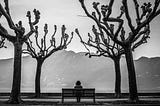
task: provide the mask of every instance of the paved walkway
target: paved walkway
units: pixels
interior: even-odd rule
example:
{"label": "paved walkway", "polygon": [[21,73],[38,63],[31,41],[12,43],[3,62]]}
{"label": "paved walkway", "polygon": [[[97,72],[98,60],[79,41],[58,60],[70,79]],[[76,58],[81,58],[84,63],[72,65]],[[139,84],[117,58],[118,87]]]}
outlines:
{"label": "paved walkway", "polygon": [[[21,99],[25,102],[23,104],[13,105],[9,104],[5,104],[5,101],[9,100],[8,99],[8,97],[0,97],[0,106],[45,106],[43,105],[48,106],[160,106],[160,98],[140,98],[140,100],[149,101],[153,101],[153,103],[151,104],[127,104],[129,103],[125,104],[120,104],[114,103],[112,102],[121,101],[125,101],[129,100],[127,98],[117,99],[106,99],[104,98],[96,99],[96,104],[95,102],[94,104],[92,99],[82,99],[80,103],[78,103],[77,104],[76,99],[65,99],[65,102],[63,103],[61,103],[61,99],[59,98],[53,98],[37,99],[23,98]],[[158,101],[159,104],[157,104]],[[157,102],[155,102],[156,100]]]}

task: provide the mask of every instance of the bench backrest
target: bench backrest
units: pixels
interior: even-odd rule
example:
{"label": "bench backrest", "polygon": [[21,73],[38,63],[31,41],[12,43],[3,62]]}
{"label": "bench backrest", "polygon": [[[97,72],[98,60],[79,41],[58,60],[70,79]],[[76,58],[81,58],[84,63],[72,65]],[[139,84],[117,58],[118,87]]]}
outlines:
{"label": "bench backrest", "polygon": [[75,96],[77,91],[80,92],[81,92],[82,95],[80,96],[86,97],[95,96],[95,88],[81,88],[79,89],[75,88],[77,89],[73,88],[62,88],[62,96],[71,97]]}

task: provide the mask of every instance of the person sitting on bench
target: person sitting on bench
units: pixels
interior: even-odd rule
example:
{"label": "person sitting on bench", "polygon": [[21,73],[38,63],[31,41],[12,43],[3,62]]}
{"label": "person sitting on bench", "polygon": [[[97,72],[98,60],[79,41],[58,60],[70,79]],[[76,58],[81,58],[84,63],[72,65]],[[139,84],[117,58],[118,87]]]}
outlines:
{"label": "person sitting on bench", "polygon": [[[77,102],[80,102],[80,99],[82,94],[81,90],[76,90],[75,94],[76,92]],[[79,89],[83,88],[80,81],[77,81],[74,87],[75,89]]]}

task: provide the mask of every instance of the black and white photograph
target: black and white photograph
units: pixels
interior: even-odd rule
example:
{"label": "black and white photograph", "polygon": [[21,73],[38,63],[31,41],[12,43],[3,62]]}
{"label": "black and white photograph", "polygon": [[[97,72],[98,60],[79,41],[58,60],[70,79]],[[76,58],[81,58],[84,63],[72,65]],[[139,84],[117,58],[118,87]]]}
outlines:
{"label": "black and white photograph", "polygon": [[160,106],[160,23],[160,0],[0,0],[0,106]]}

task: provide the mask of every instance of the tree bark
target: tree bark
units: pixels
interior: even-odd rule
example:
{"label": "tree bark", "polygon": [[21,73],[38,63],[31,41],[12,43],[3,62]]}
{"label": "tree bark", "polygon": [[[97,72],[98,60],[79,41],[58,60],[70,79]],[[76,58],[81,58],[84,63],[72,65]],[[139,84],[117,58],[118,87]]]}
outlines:
{"label": "tree bark", "polygon": [[41,70],[43,62],[44,61],[42,61],[38,59],[37,60],[37,67],[36,71],[35,84],[35,97],[38,98],[40,97],[41,91],[40,82],[41,74]]}
{"label": "tree bark", "polygon": [[121,94],[121,78],[120,65],[120,58],[115,58],[117,59],[114,59],[115,73],[115,97],[119,98]]}
{"label": "tree bark", "polygon": [[137,87],[136,76],[135,68],[133,58],[132,49],[131,51],[131,46],[127,46],[125,49],[126,62],[127,64],[128,72],[129,86],[129,91],[130,97],[128,98],[132,101],[138,101]]}
{"label": "tree bark", "polygon": [[21,64],[22,50],[22,44],[18,42],[15,42],[14,45],[14,65],[13,80],[11,94],[10,96],[9,103],[12,103],[17,104],[21,102],[20,94],[21,82]]}

